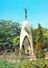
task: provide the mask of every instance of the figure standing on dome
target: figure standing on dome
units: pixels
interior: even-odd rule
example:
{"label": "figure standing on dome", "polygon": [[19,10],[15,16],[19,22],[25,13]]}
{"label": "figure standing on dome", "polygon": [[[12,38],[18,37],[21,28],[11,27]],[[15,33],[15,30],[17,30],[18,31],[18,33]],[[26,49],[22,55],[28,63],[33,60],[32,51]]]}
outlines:
{"label": "figure standing on dome", "polygon": [[27,9],[25,7],[25,20],[27,20]]}

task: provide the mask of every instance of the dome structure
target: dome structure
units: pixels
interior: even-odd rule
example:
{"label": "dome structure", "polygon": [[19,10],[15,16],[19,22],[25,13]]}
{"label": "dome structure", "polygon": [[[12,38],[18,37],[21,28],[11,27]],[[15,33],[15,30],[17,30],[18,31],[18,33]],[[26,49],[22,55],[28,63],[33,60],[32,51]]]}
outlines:
{"label": "dome structure", "polygon": [[[26,50],[26,51],[29,50],[29,55],[33,54],[33,40],[32,40],[32,33],[31,32],[30,26],[27,20],[24,21],[23,25],[22,25],[22,28],[21,28],[21,34],[20,34],[20,50],[22,50],[22,47],[24,45],[25,48]],[[27,37],[29,44],[27,43],[27,39],[26,42],[24,42],[25,40],[24,39]],[[28,47],[28,49],[26,49]],[[24,43],[23,42],[24,42]],[[29,46],[28,45],[29,45]]]}
{"label": "dome structure", "polygon": [[[33,42],[31,30],[30,26],[28,22],[27,18],[26,18],[25,19],[22,26],[21,30],[20,39],[20,49],[22,52],[22,54],[25,54],[29,56],[35,55],[33,53]],[[25,17],[28,17],[26,15],[25,15]]]}

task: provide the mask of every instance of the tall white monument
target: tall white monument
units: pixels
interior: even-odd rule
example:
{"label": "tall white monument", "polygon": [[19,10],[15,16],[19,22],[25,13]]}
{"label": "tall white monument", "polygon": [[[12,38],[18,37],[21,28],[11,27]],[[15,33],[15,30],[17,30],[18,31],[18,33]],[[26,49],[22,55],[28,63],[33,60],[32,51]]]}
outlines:
{"label": "tall white monument", "polygon": [[21,56],[23,54],[24,55],[33,57],[32,56],[34,55],[33,50],[33,42],[31,30],[30,26],[27,19],[27,10],[25,8],[25,19],[22,26],[21,30],[20,39],[20,46]]}

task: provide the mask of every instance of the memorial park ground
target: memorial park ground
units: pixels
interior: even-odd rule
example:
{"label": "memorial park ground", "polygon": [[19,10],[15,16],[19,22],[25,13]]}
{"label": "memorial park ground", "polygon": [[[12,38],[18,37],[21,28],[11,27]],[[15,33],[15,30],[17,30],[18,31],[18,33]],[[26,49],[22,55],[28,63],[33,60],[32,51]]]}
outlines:
{"label": "memorial park ground", "polygon": [[[35,60],[31,59],[33,60],[26,58],[24,59],[23,57],[19,58],[18,59],[19,55],[20,49],[19,51],[20,43],[20,39],[21,25],[19,23],[11,21],[12,20],[0,20],[0,68],[48,68],[48,29],[47,28],[43,28],[40,24],[38,24],[38,28],[36,28],[34,29],[31,25],[31,29],[33,40],[33,51],[36,56],[36,59]],[[46,60],[45,58],[46,56]]]}

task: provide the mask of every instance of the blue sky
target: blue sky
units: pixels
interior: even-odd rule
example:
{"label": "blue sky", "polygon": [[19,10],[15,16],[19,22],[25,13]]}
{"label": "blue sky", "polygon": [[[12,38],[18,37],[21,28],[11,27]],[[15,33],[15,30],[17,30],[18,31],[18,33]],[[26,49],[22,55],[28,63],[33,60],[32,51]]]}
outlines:
{"label": "blue sky", "polygon": [[27,8],[28,12],[28,20],[31,26],[32,25],[35,29],[37,26],[38,22],[44,27],[48,28],[48,0],[0,0],[0,19],[4,19],[6,20],[10,19],[8,20],[12,19],[11,20],[19,22],[21,25],[23,23],[24,19],[24,8]]}

